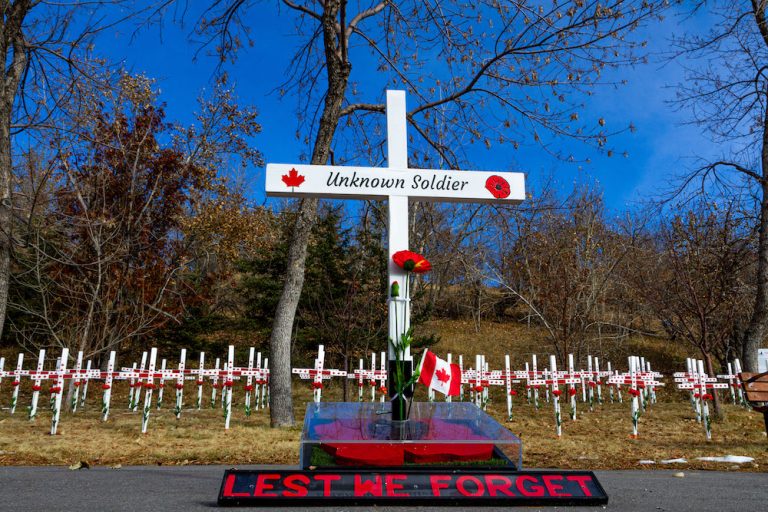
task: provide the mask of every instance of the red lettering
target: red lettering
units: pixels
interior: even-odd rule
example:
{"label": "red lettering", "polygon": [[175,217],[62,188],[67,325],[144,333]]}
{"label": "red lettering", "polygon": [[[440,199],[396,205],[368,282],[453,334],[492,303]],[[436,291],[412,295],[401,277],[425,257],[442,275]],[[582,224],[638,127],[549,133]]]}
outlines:
{"label": "red lettering", "polygon": [[248,493],[237,493],[233,492],[233,488],[235,483],[236,478],[235,474],[227,474],[223,491],[223,497],[247,497],[251,495]]}
{"label": "red lettering", "polygon": [[[456,484],[456,489],[463,495],[472,497],[481,496],[485,493],[485,488],[481,481],[475,476],[466,475],[458,478]],[[476,490],[473,492],[468,491],[465,486],[465,482],[469,480],[476,486]]]}
{"label": "red lettering", "polygon": [[314,476],[315,480],[323,482],[323,496],[328,497],[331,495],[331,482],[336,481],[341,479],[341,475],[327,474],[315,474]]}
{"label": "red lettering", "polygon": [[580,487],[586,497],[590,497],[592,496],[591,492],[585,483],[592,481],[592,477],[585,475],[570,475],[565,478],[569,481],[573,481],[577,483]]}
{"label": "red lettering", "polygon": [[504,495],[509,496],[513,496],[515,495],[510,488],[512,484],[511,480],[507,476],[490,474],[485,476],[485,481],[489,495],[495,497],[499,492]]}
{"label": "red lettering", "polygon": [[274,486],[266,481],[269,480],[274,480],[280,478],[280,474],[259,474],[257,478],[256,484],[253,495],[259,497],[275,497],[278,495],[275,493],[268,493],[265,491],[273,490]]}
{"label": "red lettering", "polygon": [[563,486],[559,484],[554,483],[555,480],[560,481],[564,480],[562,475],[543,475],[542,478],[547,489],[549,495],[557,497],[567,497],[572,495],[568,493],[560,492],[563,488]]}
{"label": "red lettering", "polygon": [[283,496],[288,497],[302,497],[307,496],[308,492],[307,486],[309,485],[310,479],[306,476],[302,474],[293,474],[285,477],[283,481],[283,485],[287,489],[283,492]]}
{"label": "red lettering", "polygon": [[[535,477],[528,475],[521,475],[516,478],[516,486],[519,493],[524,496],[529,497],[540,497],[545,495],[544,488],[540,485],[535,485],[539,483]],[[535,484],[528,487],[526,487],[525,482],[529,482]]]}
{"label": "red lettering", "polygon": [[361,475],[356,474],[354,480],[354,494],[356,497],[363,496],[366,494],[370,494],[378,497],[382,496],[382,486],[381,475],[375,475],[374,480],[362,479]]}
{"label": "red lettering", "polygon": [[448,483],[444,483],[440,481],[446,482],[451,480],[451,475],[430,475],[430,480],[433,496],[441,496],[440,489],[446,489],[449,487]]}
{"label": "red lettering", "polygon": [[403,485],[400,483],[396,483],[395,480],[403,480],[407,478],[407,476],[403,474],[397,474],[391,475],[387,474],[385,478],[385,483],[387,496],[398,497],[407,497],[410,495],[406,493],[397,493],[394,491],[403,490]]}

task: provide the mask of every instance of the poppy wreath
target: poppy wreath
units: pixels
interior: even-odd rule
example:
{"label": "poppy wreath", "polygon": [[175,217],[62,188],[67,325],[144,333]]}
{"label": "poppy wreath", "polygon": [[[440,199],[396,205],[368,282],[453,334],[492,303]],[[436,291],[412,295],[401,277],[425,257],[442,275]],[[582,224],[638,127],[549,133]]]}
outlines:
{"label": "poppy wreath", "polygon": [[502,177],[497,175],[491,175],[486,181],[485,188],[497,199],[504,199],[509,196],[511,191],[509,183]]}
{"label": "poppy wreath", "polygon": [[431,270],[431,263],[425,258],[417,253],[407,250],[403,250],[395,253],[392,257],[393,260],[396,265],[406,271],[420,274],[425,273]]}

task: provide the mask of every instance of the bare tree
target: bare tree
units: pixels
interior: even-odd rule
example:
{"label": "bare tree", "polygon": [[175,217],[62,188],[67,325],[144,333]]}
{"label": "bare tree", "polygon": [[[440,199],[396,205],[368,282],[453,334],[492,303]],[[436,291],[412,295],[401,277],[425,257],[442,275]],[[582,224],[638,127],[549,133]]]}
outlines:
{"label": "bare tree", "polygon": [[[515,2],[437,2],[372,0],[353,5],[345,0],[284,0],[281,4],[296,13],[296,26],[304,38],[281,91],[298,95],[300,136],[310,148],[308,160],[313,164],[327,164],[332,148],[338,162],[367,158],[371,162],[382,161],[382,117],[384,111],[383,88],[400,86],[408,90],[411,103],[407,118],[414,136],[411,155],[414,166],[437,165],[454,168],[467,161],[471,143],[489,148],[496,144],[535,144],[564,159],[572,157],[557,150],[557,136],[572,137],[605,149],[610,132],[603,118],[590,119],[579,112],[578,93],[587,91],[600,82],[603,69],[635,61],[634,49],[640,42],[631,40],[631,31],[656,14],[664,2],[615,0],[605,4],[594,1]],[[302,287],[308,237],[316,218],[317,199],[303,199],[295,222],[283,292],[276,312],[270,345],[273,365],[271,422],[272,426],[294,425],[290,385],[290,340],[295,313]],[[206,11],[199,31],[227,57],[248,40],[244,13],[250,2],[218,0]],[[363,89],[363,80],[378,79],[378,85]],[[340,158],[345,154],[360,156]]]}
{"label": "bare tree", "polygon": [[678,55],[689,59],[689,70],[684,83],[679,86],[679,100],[684,108],[688,108],[694,122],[705,128],[714,141],[723,146],[720,158],[705,162],[687,176],[684,181],[685,186],[702,179],[706,184],[702,188],[716,186],[740,193],[745,184],[753,188],[759,200],[755,223],[758,228],[758,261],[755,278],[756,286],[752,315],[743,339],[743,359],[745,371],[758,371],[757,351],[768,334],[768,73],[768,22],[766,15],[768,4],[765,0],[725,0],[717,2],[696,4],[698,9],[705,10],[714,22],[703,35],[691,35],[673,40]]}

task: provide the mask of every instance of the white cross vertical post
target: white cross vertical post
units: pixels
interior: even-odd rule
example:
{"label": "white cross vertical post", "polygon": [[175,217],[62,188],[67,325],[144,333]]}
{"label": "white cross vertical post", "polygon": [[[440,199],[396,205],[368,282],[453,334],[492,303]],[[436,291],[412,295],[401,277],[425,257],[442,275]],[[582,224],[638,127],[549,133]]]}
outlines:
{"label": "white cross vertical post", "polygon": [[159,411],[162,406],[164,392],[165,382],[165,377],[167,360],[164,357],[161,361],[160,373],[161,375],[159,380],[157,401],[156,406]]}
{"label": "white cross vertical post", "polygon": [[[314,364],[315,374],[313,380],[313,401],[316,403],[320,403],[322,396],[322,373],[324,365],[324,345],[318,345],[318,356],[315,360],[315,366]],[[360,397],[360,401],[362,401],[362,394]]]}
{"label": "white cross vertical post", "polygon": [[66,369],[69,352],[68,348],[62,348],[61,361],[57,371],[56,385],[51,389],[55,395],[51,428],[51,435],[55,435],[56,433],[60,418],[61,406],[64,382],[64,374]]}
{"label": "white cross vertical post", "polygon": [[157,354],[157,348],[152,347],[150,352],[149,361],[148,375],[144,384],[145,392],[142,420],[142,425],[141,430],[142,434],[146,434],[151,407],[152,397],[154,385],[154,376]]}
{"label": "white cross vertical post", "polygon": [[[706,377],[709,377],[704,371],[703,360],[698,360],[694,362],[697,364],[697,373],[699,378],[698,383],[699,384],[698,389],[699,399],[701,404],[702,418],[705,431],[706,439],[711,441],[711,421],[709,411],[708,402],[705,395],[707,394]],[[713,388],[713,393],[715,392]]]}
{"label": "white cross vertical post", "polygon": [[18,402],[18,397],[20,385],[21,373],[23,368],[24,354],[19,352],[18,356],[17,365],[13,375],[12,387],[13,387],[11,403],[10,412],[12,414],[14,414],[17,402]]}
{"label": "white cross vertical post", "polygon": [[475,366],[475,384],[474,388],[475,392],[475,403],[479,408],[483,409],[482,398],[482,390],[480,382],[481,381],[482,365],[482,355],[476,355]]}
{"label": "white cross vertical post", "polygon": [[215,358],[215,364],[214,369],[216,370],[212,379],[211,403],[211,408],[215,408],[216,396],[216,391],[218,386],[220,363],[220,358]]}
{"label": "white cross vertical post", "polygon": [[[538,379],[537,362],[537,355],[533,353],[532,358],[532,368],[534,379]],[[535,386],[533,390],[533,394],[535,410],[538,411],[539,407],[539,401],[538,386]]]}
{"label": "white cross vertical post", "polygon": [[357,382],[358,388],[358,401],[362,403],[363,397],[363,393],[364,371],[364,363],[362,357],[359,360],[359,365],[358,384]]}
{"label": "white cross vertical post", "polygon": [[256,409],[263,408],[260,397],[264,394],[265,380],[265,374],[262,368],[262,356],[261,352],[258,352],[256,362],[257,360],[256,366],[259,371],[259,381],[257,382],[256,393]]}
{"label": "white cross vertical post", "polygon": [[526,395],[528,404],[532,403],[531,402],[531,397],[532,391],[530,383],[531,377],[530,371],[530,367],[528,362],[525,362],[526,385]]}
{"label": "white cross vertical post", "polygon": [[[645,412],[647,406],[648,388],[644,386],[641,390],[640,401],[642,411]],[[639,357],[639,364],[638,369],[640,373],[645,372],[645,357]]]}
{"label": "white cross vertical post", "polygon": [[630,376],[630,395],[632,396],[631,407],[631,411],[633,427],[633,437],[637,439],[638,433],[638,427],[640,411],[638,401],[638,396],[636,375],[637,367],[637,361],[635,356],[629,356],[628,361]]}
{"label": "white cross vertical post", "polygon": [[[51,391],[49,408],[53,412],[55,408],[56,394],[56,393]],[[55,368],[55,372],[59,372],[61,365],[61,357],[60,357],[56,359]],[[55,381],[51,386],[55,387]]]}
{"label": "white cross vertical post", "polygon": [[[39,377],[40,372],[44,369],[45,350],[41,349],[39,353],[38,361],[36,369],[37,375],[33,382],[33,388],[32,400],[28,419],[33,420],[36,416],[41,386],[41,380]],[[2,368],[0,368],[0,372],[2,372]]]}
{"label": "white cross vertical post", "polygon": [[[749,407],[744,396],[744,392],[742,386],[739,384],[738,390],[739,398],[741,405],[745,407]],[[734,369],[737,375],[742,373],[740,362],[739,358],[734,358]],[[2,366],[0,366],[0,370],[2,370]]]}
{"label": "white cross vertical post", "polygon": [[[387,355],[383,351],[380,354],[380,384],[381,388],[380,401],[383,404],[388,391],[387,384],[386,356]],[[449,358],[450,361],[450,355]]]}
{"label": "white cross vertical post", "polygon": [[732,363],[728,361],[727,365],[727,369],[729,386],[729,390],[733,405],[737,404],[736,403],[736,396],[734,388],[734,376],[733,372]]}
{"label": "white cross vertical post", "polygon": [[[575,421],[577,417],[576,406],[577,402],[576,397],[576,389],[574,384],[569,384],[568,388],[570,400],[570,406],[571,410],[570,412],[571,420]],[[574,363],[574,358],[573,354],[568,354],[568,369],[569,377],[573,377],[575,372]]]}
{"label": "white cross vertical post", "polygon": [[[449,367],[452,362],[452,355],[453,354],[449,353],[447,355],[447,361],[449,365]],[[451,397],[450,395],[446,395],[445,400],[447,402],[452,402]]]}
{"label": "white cross vertical post", "polygon": [[[550,390],[549,386],[544,386],[545,391],[545,395],[546,401],[548,404],[550,401]],[[546,380],[551,377],[550,376],[550,372],[551,373],[549,369],[545,367],[542,372],[543,374],[543,379]],[[555,376],[551,376],[552,379]]]}
{"label": "white cross vertical post", "polygon": [[251,373],[253,369],[255,353],[255,348],[251,346],[249,350],[248,367],[248,374],[246,378],[245,393],[245,414],[248,418],[251,414],[251,395],[253,388],[253,376]]}
{"label": "white cross vertical post", "polygon": [[376,384],[377,384],[375,376],[376,372],[376,353],[372,351],[372,360],[371,365],[372,376],[370,384],[371,384],[371,401],[374,402],[376,394]]}
{"label": "white cross vertical post", "polygon": [[[143,380],[140,376],[135,383],[135,391],[133,399],[132,408],[132,412],[137,412],[140,399],[141,399],[141,392]],[[141,362],[139,368],[140,374],[144,372],[147,362],[148,353],[145,350],[142,354]]]}
{"label": "white cross vertical post", "polygon": [[[226,391],[225,387],[226,379],[223,375],[222,379],[221,388],[221,407],[223,411],[226,407],[225,399],[226,397]],[[226,361],[223,366],[223,373],[226,374],[228,370],[228,364]]]}
{"label": "white cross vertical post", "polygon": [[91,371],[92,365],[92,361],[89,359],[86,364],[86,373],[83,381],[81,398],[80,405],[81,409],[85,407],[86,400]]}
{"label": "white cross vertical post", "polygon": [[[505,356],[505,385],[507,405],[508,421],[512,421],[512,377],[511,370],[510,357],[507,353]],[[450,363],[450,357],[449,360]]]}
{"label": "white cross vertical post", "polygon": [[234,346],[229,344],[228,351],[227,369],[222,395],[222,400],[225,400],[225,430],[228,430],[230,426],[231,413],[232,405],[234,369]]}
{"label": "white cross vertical post", "polygon": [[264,378],[262,379],[264,383],[263,387],[261,408],[263,409],[269,406],[269,396],[270,392],[269,383],[269,358],[264,358],[263,374]]}
{"label": "white cross vertical post", "polygon": [[595,376],[596,384],[597,395],[598,405],[603,403],[602,393],[601,378],[600,371],[599,360],[597,356],[595,356],[594,359]]}
{"label": "white cross vertical post", "polygon": [[76,363],[74,370],[74,377],[73,381],[74,391],[72,395],[70,407],[71,407],[71,412],[75,413],[77,408],[81,383],[80,376],[80,372],[82,367],[83,355],[83,351],[79,351],[77,356]]}
{"label": "white cross vertical post", "polygon": [[[655,386],[653,383],[653,379],[648,386],[649,394],[649,399],[651,404],[655,404],[657,400],[656,399],[656,395]],[[653,378],[653,374],[650,361],[646,361],[646,370],[652,380]]]}
{"label": "white cross vertical post", "polygon": [[[485,382],[482,385],[483,389],[482,394],[483,392],[483,410],[487,410],[487,405],[489,401],[490,383],[489,381],[486,385]],[[482,358],[483,378],[483,382],[486,378],[485,376],[489,374],[489,365],[486,360],[485,356],[483,354]],[[490,377],[487,378],[490,379]]]}
{"label": "white cross vertical post", "polygon": [[561,419],[561,415],[559,398],[560,394],[559,385],[557,377],[556,360],[555,355],[550,355],[550,363],[552,386],[552,390],[556,423],[556,428],[557,436],[561,437],[562,432],[561,427],[562,422]]}
{"label": "white cross vertical post", "polygon": [[590,412],[594,411],[593,410],[594,400],[594,391],[593,370],[592,357],[589,353],[587,356],[587,385],[589,389],[586,391],[588,392],[589,408]]}
{"label": "white cross vertical post", "polygon": [[[463,381],[460,385],[460,390],[459,401],[464,401],[464,388]],[[459,355],[459,359],[460,375],[464,376],[463,375],[463,355],[461,354]]]}
{"label": "white cross vertical post", "polygon": [[204,372],[205,354],[204,352],[200,352],[199,360],[198,375],[196,380],[197,390],[196,409],[201,410],[204,379]]}
{"label": "white cross vertical post", "polygon": [[[614,401],[614,386],[609,384],[608,385],[609,395],[611,403],[615,402]],[[611,361],[607,362],[607,372],[609,373],[609,377],[612,374]]]}
{"label": "white cross vertical post", "polygon": [[176,385],[175,384],[176,392],[175,414],[177,420],[180,419],[183,403],[183,393],[185,373],[186,353],[186,349],[181,349],[180,359],[178,367],[178,373]]}
{"label": "white cross vertical post", "polygon": [[4,373],[5,358],[4,357],[0,357],[0,382],[1,384]]}
{"label": "white cross vertical post", "polygon": [[108,362],[105,382],[102,386],[103,391],[102,404],[102,421],[107,421],[110,409],[111,391],[114,370],[115,368],[115,362],[116,352],[111,350]]}
{"label": "white cross vertical post", "polygon": [[129,380],[129,410],[132,410],[133,408],[135,389],[135,384],[136,380],[134,376],[136,372],[137,368],[137,364],[135,361],[132,366],[132,370],[131,375],[132,375]]}

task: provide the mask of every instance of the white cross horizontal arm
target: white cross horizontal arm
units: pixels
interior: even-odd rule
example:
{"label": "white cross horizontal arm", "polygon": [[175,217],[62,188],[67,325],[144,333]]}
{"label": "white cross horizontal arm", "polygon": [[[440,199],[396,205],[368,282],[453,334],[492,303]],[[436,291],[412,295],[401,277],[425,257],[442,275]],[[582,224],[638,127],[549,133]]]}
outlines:
{"label": "white cross horizontal arm", "polygon": [[268,196],[303,197],[318,197],[342,199],[359,199],[384,200],[390,197],[406,197],[421,201],[491,203],[499,204],[503,202],[520,203],[525,199],[524,174],[508,172],[466,171],[453,171],[434,169],[409,169],[363,167],[290,164],[268,164],[266,171],[266,192]]}

